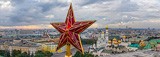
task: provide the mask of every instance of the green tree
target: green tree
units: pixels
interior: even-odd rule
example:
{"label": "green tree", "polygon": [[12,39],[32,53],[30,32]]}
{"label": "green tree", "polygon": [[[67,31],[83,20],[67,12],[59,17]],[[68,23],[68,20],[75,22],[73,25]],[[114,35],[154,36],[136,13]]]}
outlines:
{"label": "green tree", "polygon": [[5,51],[5,53],[4,57],[10,57],[10,52],[9,51]]}
{"label": "green tree", "polygon": [[45,57],[45,55],[43,54],[38,53],[33,57]]}
{"label": "green tree", "polygon": [[44,53],[46,57],[51,57],[53,54],[51,52],[47,51],[44,52]]}
{"label": "green tree", "polygon": [[43,51],[37,51],[34,57],[51,57],[53,54],[51,52],[47,51],[41,52]]}
{"label": "green tree", "polygon": [[96,44],[97,39],[81,39],[83,45],[87,45],[85,44],[91,45]]}
{"label": "green tree", "polygon": [[10,55],[9,51],[5,50],[0,50],[0,55],[6,57],[10,57]]}
{"label": "green tree", "polygon": [[0,36],[1,39],[3,37],[1,36]]}
{"label": "green tree", "polygon": [[0,55],[3,56],[4,56],[5,52],[5,50],[0,50]]}
{"label": "green tree", "polygon": [[19,50],[13,50],[12,53],[12,57],[15,57],[19,54],[21,54],[21,51]]}
{"label": "green tree", "polygon": [[32,55],[31,53],[30,57],[34,57],[33,53]]}
{"label": "green tree", "polygon": [[81,54],[78,50],[75,55],[72,57],[96,57],[92,54],[87,52],[84,52],[84,54]]}
{"label": "green tree", "polygon": [[28,52],[24,52],[15,56],[18,57],[28,57],[30,56],[26,53]]}

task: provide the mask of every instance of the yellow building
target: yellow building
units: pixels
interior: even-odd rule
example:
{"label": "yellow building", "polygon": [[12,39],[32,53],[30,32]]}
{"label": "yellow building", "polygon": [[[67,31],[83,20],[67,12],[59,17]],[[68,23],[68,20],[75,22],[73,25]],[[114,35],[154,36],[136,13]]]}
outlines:
{"label": "yellow building", "polygon": [[42,44],[42,49],[41,47],[42,51],[48,51],[54,53],[58,52],[59,53],[63,52],[62,51],[62,49],[58,49],[60,50],[56,51],[57,44],[51,43],[44,43],[46,44]]}

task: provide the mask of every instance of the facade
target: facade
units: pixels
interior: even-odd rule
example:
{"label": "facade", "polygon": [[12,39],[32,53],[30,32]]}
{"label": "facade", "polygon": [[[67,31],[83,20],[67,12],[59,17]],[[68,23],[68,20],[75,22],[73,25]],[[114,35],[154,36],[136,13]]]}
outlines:
{"label": "facade", "polygon": [[3,44],[0,44],[0,50],[6,50],[8,46]]}
{"label": "facade", "polygon": [[19,40],[15,39],[17,40],[13,40],[13,42],[6,42],[2,44],[0,44],[0,50],[6,50],[10,51],[10,54],[12,54],[12,51],[15,50],[20,50],[22,52],[26,52],[31,54],[29,55],[33,54],[34,55],[36,51],[41,50],[40,45],[38,45],[35,43],[28,42],[24,40]]}
{"label": "facade", "polygon": [[9,50],[11,54],[13,50],[19,50],[23,53],[24,52],[30,53],[31,56],[31,54],[35,55],[35,52],[39,50],[41,50],[39,46],[9,46]]}
{"label": "facade", "polygon": [[41,48],[42,51],[48,51],[53,53],[57,53],[57,52],[60,53],[66,50],[65,49],[64,47],[60,49],[57,51],[56,52],[57,45],[58,44],[52,43],[42,43],[44,44],[40,44],[42,45]]}

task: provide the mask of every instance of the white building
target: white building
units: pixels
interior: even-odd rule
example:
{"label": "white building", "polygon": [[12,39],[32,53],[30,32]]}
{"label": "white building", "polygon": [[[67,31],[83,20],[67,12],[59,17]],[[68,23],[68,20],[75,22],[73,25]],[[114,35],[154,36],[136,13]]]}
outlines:
{"label": "white building", "polygon": [[106,47],[107,47],[108,43],[107,45],[108,37],[108,27],[107,25],[105,29],[107,30],[101,32],[100,35],[100,36],[97,41],[97,48]]}
{"label": "white building", "polygon": [[105,47],[109,46],[108,45],[108,41],[109,35],[108,28],[108,24],[106,27],[105,37],[106,39],[106,46]]}
{"label": "white building", "polygon": [[100,35],[100,36],[97,41],[97,48],[105,47],[106,45],[106,43],[105,32],[101,32]]}

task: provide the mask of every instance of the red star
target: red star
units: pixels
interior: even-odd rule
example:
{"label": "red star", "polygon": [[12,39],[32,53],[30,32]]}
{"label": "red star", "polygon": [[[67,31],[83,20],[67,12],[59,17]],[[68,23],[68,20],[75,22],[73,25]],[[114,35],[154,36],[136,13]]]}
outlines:
{"label": "red star", "polygon": [[81,52],[83,53],[83,49],[79,35],[79,33],[83,32],[83,31],[95,22],[95,20],[93,21],[83,21],[75,22],[74,13],[73,14],[72,4],[71,4],[69,9],[68,12],[65,23],[61,22],[55,23],[51,23],[51,25],[61,33],[60,38],[58,45],[57,50],[64,46],[64,45],[69,44],[70,44],[76,48]]}

